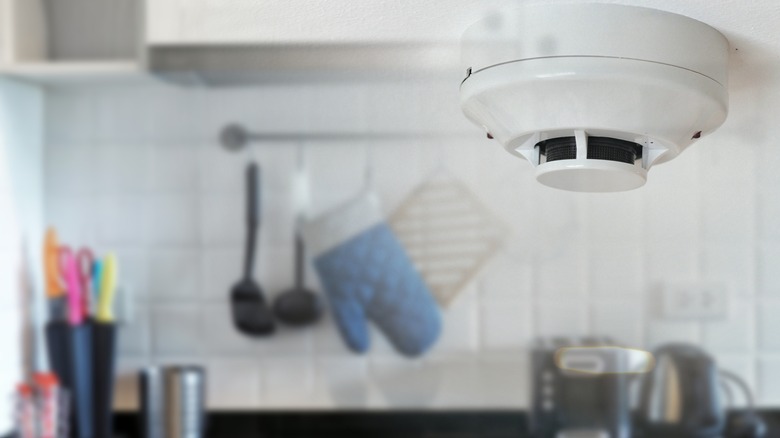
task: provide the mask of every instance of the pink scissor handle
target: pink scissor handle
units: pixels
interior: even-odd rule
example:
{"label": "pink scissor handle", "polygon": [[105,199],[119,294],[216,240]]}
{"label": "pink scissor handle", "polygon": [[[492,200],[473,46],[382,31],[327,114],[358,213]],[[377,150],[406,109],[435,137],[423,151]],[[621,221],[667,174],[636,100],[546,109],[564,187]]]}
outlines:
{"label": "pink scissor handle", "polygon": [[92,277],[92,273],[94,262],[94,257],[92,252],[88,247],[83,247],[78,252],[76,257],[77,271],[81,288],[82,311],[85,315],[89,313],[90,309],[90,302],[91,296],[89,292],[90,284]]}
{"label": "pink scissor handle", "polygon": [[79,275],[79,269],[77,260],[70,248],[62,247],[60,250],[60,263],[65,282],[67,288],[68,306],[68,320],[71,325],[80,325],[83,321],[84,316],[83,309],[83,304],[81,298],[81,287]]}

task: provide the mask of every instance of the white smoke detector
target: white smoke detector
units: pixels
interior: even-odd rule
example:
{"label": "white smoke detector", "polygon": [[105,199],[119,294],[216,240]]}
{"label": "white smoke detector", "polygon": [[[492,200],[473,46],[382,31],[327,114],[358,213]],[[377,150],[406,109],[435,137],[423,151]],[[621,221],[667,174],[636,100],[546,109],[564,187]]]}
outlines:
{"label": "white smoke detector", "polygon": [[488,17],[470,26],[462,38],[462,63],[467,75],[460,88],[461,107],[466,116],[504,146],[510,153],[523,157],[536,167],[538,181],[554,188],[585,192],[605,192],[629,190],[644,185],[651,166],[674,158],[688,146],[718,128],[726,119],[728,104],[727,83],[729,44],[725,37],[712,27],[687,17],[647,8],[609,4],[536,4]]}

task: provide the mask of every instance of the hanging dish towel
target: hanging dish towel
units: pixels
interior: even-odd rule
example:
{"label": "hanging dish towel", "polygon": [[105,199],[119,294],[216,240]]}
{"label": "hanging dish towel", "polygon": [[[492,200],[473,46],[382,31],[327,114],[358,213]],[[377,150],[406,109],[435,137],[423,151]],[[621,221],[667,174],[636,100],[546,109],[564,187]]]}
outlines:
{"label": "hanging dish towel", "polygon": [[425,283],[396,237],[382,216],[377,197],[371,193],[364,193],[342,206],[307,223],[304,229],[304,237],[313,257],[314,265],[329,299],[332,312],[343,338],[350,349],[362,353],[370,347],[368,320],[372,321],[400,353],[409,356],[420,356],[436,342],[441,330],[441,317],[437,306]]}

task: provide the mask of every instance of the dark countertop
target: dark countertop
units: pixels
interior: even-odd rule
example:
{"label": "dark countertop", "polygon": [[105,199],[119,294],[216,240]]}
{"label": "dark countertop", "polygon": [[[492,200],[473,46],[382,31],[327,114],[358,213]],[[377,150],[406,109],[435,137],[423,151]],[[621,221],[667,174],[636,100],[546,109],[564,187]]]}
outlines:
{"label": "dark countertop", "polygon": [[[448,411],[380,412],[376,411],[334,412],[218,412],[209,414],[207,438],[331,438],[355,437],[390,438],[522,438],[527,437],[527,415],[522,411]],[[117,438],[144,438],[139,436],[138,416],[131,413],[121,413],[116,416],[115,426]],[[780,411],[761,411],[762,416],[770,427],[767,438],[780,438]]]}

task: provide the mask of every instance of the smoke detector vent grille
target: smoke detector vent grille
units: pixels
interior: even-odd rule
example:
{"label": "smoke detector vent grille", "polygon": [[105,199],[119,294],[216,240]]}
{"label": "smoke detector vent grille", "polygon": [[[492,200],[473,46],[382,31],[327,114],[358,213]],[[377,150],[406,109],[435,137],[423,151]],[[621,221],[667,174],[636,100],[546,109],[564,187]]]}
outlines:
{"label": "smoke detector vent grille", "polygon": [[[642,146],[633,142],[606,137],[588,137],[587,150],[587,159],[601,160],[618,162],[630,164],[635,164],[635,161],[642,158]],[[539,148],[540,157],[544,157],[544,162],[552,162],[562,160],[566,160],[577,159],[577,150],[575,137],[562,137],[545,140],[540,142],[535,146]]]}
{"label": "smoke detector vent grille", "polygon": [[642,158],[642,146],[636,143],[607,137],[588,137],[588,148],[587,159],[593,159],[604,160],[621,162],[630,164],[634,164],[636,160]]}
{"label": "smoke detector vent grille", "polygon": [[544,156],[546,158],[546,162],[551,162],[561,160],[576,159],[576,142],[575,137],[564,137],[549,139],[538,143],[537,146],[540,150],[540,156]]}

